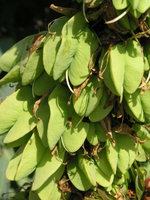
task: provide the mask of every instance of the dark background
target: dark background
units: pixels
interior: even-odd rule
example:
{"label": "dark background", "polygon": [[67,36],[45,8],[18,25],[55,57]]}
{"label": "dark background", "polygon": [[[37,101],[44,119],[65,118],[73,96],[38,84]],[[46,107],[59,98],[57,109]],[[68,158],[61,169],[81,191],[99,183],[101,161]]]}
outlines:
{"label": "dark background", "polygon": [[0,0],[0,38],[6,37],[10,37],[17,41],[23,38],[28,35],[32,34],[45,30],[47,30],[48,24],[51,21],[55,18],[59,17],[60,15],[56,13],[49,8],[50,4],[53,3],[56,5],[68,7],[76,7],[77,5],[74,0]]}

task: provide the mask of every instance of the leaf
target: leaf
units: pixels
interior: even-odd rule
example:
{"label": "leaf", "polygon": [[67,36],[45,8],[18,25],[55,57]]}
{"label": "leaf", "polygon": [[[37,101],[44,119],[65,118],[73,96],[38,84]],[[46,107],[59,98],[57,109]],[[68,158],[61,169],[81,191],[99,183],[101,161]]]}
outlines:
{"label": "leaf", "polygon": [[138,9],[137,10],[141,13],[143,13],[147,11],[150,7],[150,2],[147,0],[145,1],[141,0],[139,3]]}
{"label": "leaf", "polygon": [[133,10],[136,10],[141,13],[147,12],[146,11],[149,7],[150,9],[150,2],[148,0],[144,0],[136,1],[135,0],[133,1],[129,0],[129,2],[131,5]]}
{"label": "leaf", "polygon": [[26,195],[25,191],[21,191],[17,192],[13,198],[15,198],[15,200],[26,200]]}
{"label": "leaf", "polygon": [[35,81],[32,86],[33,88],[34,94],[38,96],[41,96],[48,92],[51,92],[54,88],[58,82],[53,80],[53,78],[49,76],[49,75],[44,72],[35,80]]}
{"label": "leaf", "polygon": [[146,140],[144,139],[149,140],[150,140],[150,133],[148,129],[144,126],[139,124],[134,124],[132,127],[132,128],[136,133],[137,137],[138,137],[142,140]]}
{"label": "leaf", "polygon": [[114,177],[114,175],[110,165],[107,159],[106,150],[107,149],[103,149],[98,153],[98,157],[100,158],[95,158],[96,164],[96,182],[100,185],[104,187],[107,187],[112,184]]}
{"label": "leaf", "polygon": [[118,152],[118,168],[122,174],[125,174],[126,172],[131,166],[135,160],[136,156],[136,153],[135,144],[133,140],[129,135],[121,134],[116,134],[115,138],[116,144],[116,148]]}
{"label": "leaf", "polygon": [[95,131],[101,143],[102,142],[107,142],[105,141],[109,138],[106,136],[106,133],[104,129],[102,127],[100,123],[95,123],[96,131]]}
{"label": "leaf", "polygon": [[112,146],[111,142],[108,140],[107,139],[106,151],[106,155],[109,163],[114,174],[116,174],[118,161],[118,153],[116,148]]}
{"label": "leaf", "polygon": [[106,108],[105,105],[108,99],[108,97],[106,93],[107,92],[103,92],[103,95],[99,103],[99,105],[95,109],[89,116],[90,121],[92,122],[96,122],[100,121],[106,117],[111,111],[113,109],[113,105],[108,105]]}
{"label": "leaf", "polygon": [[114,174],[109,175],[111,174],[108,175],[108,176],[104,174],[104,172],[99,168],[95,165],[96,173],[96,181],[99,185],[103,187],[107,187],[111,185],[114,179]]}
{"label": "leaf", "polygon": [[70,152],[74,152],[78,150],[83,144],[86,138],[89,127],[89,124],[85,122],[80,122],[81,118],[75,114],[75,115],[72,116],[72,120],[71,124],[72,123],[71,127],[66,128],[62,136],[62,141],[65,149]]}
{"label": "leaf", "polygon": [[[139,124],[136,124],[132,127],[134,131],[135,131],[138,138],[143,141],[142,147],[140,148],[144,149],[145,153],[150,153],[150,137],[149,130],[145,127],[144,126]],[[141,150],[142,152],[144,151],[142,150]]]}
{"label": "leaf", "polygon": [[24,147],[25,146],[21,146],[17,151],[9,163],[7,168],[6,175],[6,176],[8,180],[13,180],[11,181],[15,180],[15,178],[19,164],[21,159]]}
{"label": "leaf", "polygon": [[60,166],[62,167],[59,167],[55,173],[46,181],[42,187],[41,187],[36,191],[41,200],[46,200],[53,199],[60,200],[61,195],[61,191],[58,188],[57,180],[58,181],[59,181],[64,171],[64,166]]}
{"label": "leaf", "polygon": [[113,7],[114,5],[115,9],[120,10],[125,9],[128,5],[128,3],[129,5],[128,0],[112,0],[113,4]]}
{"label": "leaf", "polygon": [[[145,143],[142,144],[142,148],[143,148],[146,154],[146,152],[150,153],[150,135],[149,131],[145,126],[138,124],[134,124],[132,128],[136,133],[137,137],[141,139],[139,140],[141,140]],[[141,150],[142,152],[144,151],[142,150]]]}
{"label": "leaf", "polygon": [[89,94],[90,90],[88,88],[87,92],[85,89],[83,89],[78,99],[76,100],[75,96],[73,96],[73,104],[75,112],[80,116],[84,116],[86,113],[87,108],[89,99]]}
{"label": "leaf", "polygon": [[138,143],[137,146],[136,159],[136,161],[141,162],[146,162],[147,158],[146,154],[144,150],[144,149],[140,143]]}
{"label": "leaf", "polygon": [[28,61],[25,67],[22,77],[22,85],[27,85],[31,83],[37,78],[39,77],[43,70],[44,69],[43,64],[42,58],[43,56],[43,50],[41,49],[37,49],[39,50],[34,51],[29,57]]}
{"label": "leaf", "polygon": [[148,56],[147,58],[144,54],[144,59],[145,63],[144,67],[144,71],[148,71],[150,68],[149,61],[148,60]]}
{"label": "leaf", "polygon": [[94,109],[96,109],[102,97],[103,93],[103,87],[102,82],[100,82],[96,79],[92,79],[81,92],[81,93],[77,100],[75,96],[73,96],[73,105],[76,113],[81,116],[88,116],[92,113]]}
{"label": "leaf", "polygon": [[[144,70],[144,64],[142,52],[139,43],[133,40],[129,40],[126,44],[125,48],[122,44],[120,44],[114,45],[111,49],[109,53],[109,62],[107,67],[110,69],[104,72],[104,81],[108,88],[118,96],[122,96],[124,90],[129,93],[134,93],[140,84],[143,76]],[[105,80],[105,76],[109,76],[105,74],[105,73],[109,73],[113,84],[113,86],[110,85],[110,82],[107,82],[107,78]],[[135,76],[131,75],[135,74]],[[114,91],[115,88],[115,93]]]}
{"label": "leaf", "polygon": [[86,25],[86,23],[82,14],[79,12],[69,20],[67,22],[63,27],[62,32],[62,39],[61,44],[57,53],[56,59],[53,70],[53,76],[55,80],[61,77],[64,72],[70,65],[73,59],[74,54],[75,56],[76,49],[78,45],[78,40],[76,39],[80,36],[79,35],[83,29]]}
{"label": "leaf", "polygon": [[34,192],[30,190],[29,195],[29,200],[40,200],[40,199],[37,194],[37,193]]}
{"label": "leaf", "polygon": [[96,172],[94,162],[92,159],[89,159],[82,155],[82,152],[79,152],[78,155],[78,165],[81,170],[89,181],[93,186],[96,186]]}
{"label": "leaf", "polygon": [[65,152],[62,148],[62,146],[60,145],[57,152],[52,157],[50,150],[47,148],[45,153],[42,159],[38,165],[35,172],[34,180],[32,185],[32,189],[33,191],[39,189],[48,179],[48,178],[52,176],[62,164],[64,160]]}
{"label": "leaf", "polygon": [[99,141],[98,136],[96,133],[96,132],[95,128],[96,130],[95,123],[89,123],[89,129],[87,133],[87,139],[90,144],[94,145],[94,146],[98,144]]}
{"label": "leaf", "polygon": [[137,9],[138,5],[139,5],[139,1],[135,0],[133,1],[129,0],[129,2],[132,6],[132,7],[134,10]]}
{"label": "leaf", "polygon": [[145,115],[146,122],[150,123],[150,106],[149,102],[150,96],[150,91],[149,90],[145,91],[145,92],[140,94],[140,97],[142,106],[144,113],[144,117]]}
{"label": "leaf", "polygon": [[67,22],[64,26],[62,30],[62,39],[60,47],[57,54],[56,59],[53,70],[53,76],[55,80],[59,79],[64,73],[68,68],[69,76],[69,78],[72,84],[75,86],[79,85],[85,81],[88,76],[90,71],[89,69],[89,65],[90,59],[95,50],[97,49],[98,45],[97,41],[94,34],[86,27],[86,23],[82,13],[81,14],[80,12],[75,15],[69,20]]}
{"label": "leaf", "polygon": [[[139,85],[142,79],[144,71],[144,64],[142,50],[140,44],[136,41],[132,40],[127,43],[126,50],[127,51],[125,56],[125,66],[124,83],[124,88],[128,93],[132,93],[135,92]],[[134,73],[134,77],[133,75]]]}
{"label": "leaf", "polygon": [[102,49],[101,54],[99,60],[99,67],[100,71],[99,69],[100,76],[102,76],[105,84],[111,91],[113,94],[117,95],[117,93],[112,80],[110,77],[111,76],[110,73],[110,67],[107,65],[109,65],[108,60],[109,62],[109,55],[110,47],[107,51],[107,48],[105,47],[103,48]]}
{"label": "leaf", "polygon": [[108,176],[113,173],[110,165],[107,159],[106,150],[107,149],[102,149],[98,154],[99,159],[97,158],[95,158],[96,163],[99,169],[107,176],[108,174]]}
{"label": "leaf", "polygon": [[136,92],[131,95],[130,95],[127,93],[125,93],[125,98],[126,102],[125,102],[127,106],[126,111],[127,113],[129,109],[129,114],[134,117],[137,121],[144,122],[146,121],[148,124],[150,121],[150,108],[149,101],[150,95],[150,91],[148,90],[143,93],[142,92],[139,88]]}
{"label": "leaf", "polygon": [[72,107],[67,104],[67,103],[69,99],[69,95],[68,90],[64,87],[60,85],[58,85],[53,91],[50,95],[48,101],[49,106],[51,115],[50,114],[50,119],[48,125],[47,138],[48,136],[48,143],[51,150],[52,150],[57,143],[63,133],[64,132],[69,119],[71,117],[72,111]]}
{"label": "leaf", "polygon": [[28,142],[25,147],[23,151],[21,159],[19,163],[19,164],[15,178],[15,180],[19,180],[24,178],[30,174],[34,171],[37,165],[40,161],[42,157],[45,150],[45,149],[42,144],[40,138],[38,136],[36,131],[34,131],[31,138],[28,141]]}
{"label": "leaf", "polygon": [[86,27],[82,33],[78,40],[78,45],[77,49],[75,53],[74,59],[72,61],[70,66],[68,70],[69,74],[69,78],[72,85],[77,86],[84,82],[87,78],[89,76],[90,70],[90,60],[92,56],[98,47],[98,43],[97,39],[92,31],[87,27]]}
{"label": "leaf", "polygon": [[1,80],[0,78],[0,85],[2,85],[12,82],[18,82],[20,79],[21,78],[20,73],[20,66],[19,65],[15,65]]}
{"label": "leaf", "polygon": [[[121,47],[123,46],[119,44],[113,47],[112,48],[109,53],[109,63],[107,67],[109,67],[110,78],[112,81],[112,83],[115,90],[115,94],[119,95],[120,96],[122,95],[123,91],[124,76],[125,72],[125,62],[124,58],[125,52],[125,48]],[[111,88],[112,86],[108,87],[110,86],[105,82],[105,78],[104,76],[104,81],[108,88],[111,90]],[[108,72],[106,70],[104,74]],[[114,67],[115,65],[116,67]],[[119,67],[117,67],[118,65]],[[119,65],[118,64],[119,62]]]}
{"label": "leaf", "polygon": [[44,42],[43,51],[43,60],[44,68],[48,75],[52,75],[53,68],[55,61],[57,52],[60,46],[61,40],[61,31],[64,25],[68,19],[67,17],[61,17],[59,18],[54,20],[54,22],[50,27],[49,33],[47,34],[45,44]]}
{"label": "leaf", "polygon": [[144,114],[141,102],[140,96],[139,93],[140,95],[140,90],[137,90],[136,92],[132,94],[124,93],[125,101],[126,107],[125,108],[127,113],[136,119],[137,121],[144,122],[145,120]]}
{"label": "leaf", "polygon": [[0,103],[0,119],[1,117],[0,124],[0,134],[2,134],[8,131],[13,125],[17,119],[20,114],[20,113],[22,110],[22,101],[17,102],[16,97],[19,91],[18,91],[12,94],[8,97],[7,98],[1,105]]}
{"label": "leaf", "polygon": [[33,101],[32,92],[31,93],[31,89],[28,85],[28,87],[24,87],[19,90],[18,90],[9,96],[8,96],[4,102],[0,104],[0,134],[2,134],[6,132],[16,123],[18,119],[21,115],[23,113],[28,109],[28,105],[32,105]]}
{"label": "leaf", "polygon": [[23,145],[28,142],[28,141],[30,138],[32,134],[32,132],[29,133],[22,137],[14,141],[7,144],[7,142],[5,145],[6,147],[11,148],[18,147]]}
{"label": "leaf", "polygon": [[77,164],[78,160],[77,162],[77,157],[76,157],[72,159],[67,166],[67,173],[69,178],[72,183],[77,189],[81,191],[85,191],[89,190],[92,186],[90,182],[81,170]]}
{"label": "leaf", "polygon": [[37,124],[37,128],[39,135],[39,136],[45,147],[48,147],[47,135],[48,121],[49,123],[50,112],[47,100],[49,99],[45,98],[47,99],[43,100],[39,106],[38,110],[37,110],[36,114],[39,119],[39,122]]}
{"label": "leaf", "polygon": [[[121,174],[121,173],[117,172],[117,174],[115,175],[115,177],[114,177],[113,185],[121,185],[125,183],[125,181],[128,181],[125,179],[125,175]],[[129,181],[129,180],[128,180]]]}
{"label": "leaf", "polygon": [[[133,21],[132,15],[126,15],[118,21],[118,23],[121,27],[122,28],[126,31],[128,32],[129,31],[135,31],[137,29],[137,25],[134,20]],[[122,14],[124,12],[121,10],[119,10],[116,12],[118,16]],[[126,10],[127,10],[130,8],[128,7]]]}
{"label": "leaf", "polygon": [[31,46],[34,39],[35,35],[31,35],[23,39],[14,45],[8,50],[0,57],[0,67],[3,71],[8,72],[19,62],[24,54],[26,54],[27,50],[28,52],[30,47]]}
{"label": "leaf", "polygon": [[147,140],[143,145],[143,147],[146,153],[150,153],[150,140]]}
{"label": "leaf", "polygon": [[135,180],[135,188],[138,199],[142,199],[144,187],[141,187],[141,184],[139,182],[141,181],[138,179],[142,178],[138,176],[140,175],[137,174]]}
{"label": "leaf", "polygon": [[86,86],[88,83],[90,79],[90,77],[86,79],[80,86],[76,87],[74,87],[74,88],[73,91],[74,89],[75,100],[79,100],[78,99],[82,91]]}
{"label": "leaf", "polygon": [[4,143],[10,143],[15,141],[19,139],[27,134],[35,127],[37,123],[37,119],[31,114],[27,110],[27,112],[22,111],[20,114],[20,115],[17,120],[13,126],[9,131],[6,137],[5,138]]}

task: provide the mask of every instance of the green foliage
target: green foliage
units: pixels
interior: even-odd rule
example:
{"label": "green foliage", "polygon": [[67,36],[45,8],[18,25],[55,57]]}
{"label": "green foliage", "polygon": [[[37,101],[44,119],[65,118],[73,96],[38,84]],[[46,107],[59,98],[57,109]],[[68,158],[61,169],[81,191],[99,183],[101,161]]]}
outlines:
{"label": "green foliage", "polygon": [[[0,80],[1,89],[8,86],[8,83],[15,83],[15,90],[0,105],[0,134],[6,134],[4,141],[6,145],[15,149],[15,153],[8,165],[6,175],[9,180],[18,181],[30,176],[31,181],[26,192],[20,191],[15,198],[23,198],[27,195],[29,200],[38,199],[44,200],[53,199],[71,199],[75,195],[79,195],[86,199],[114,199],[119,197],[128,199],[132,197],[139,199],[145,198],[150,187],[146,184],[150,174],[149,165],[150,143],[150,97],[149,64],[150,60],[148,22],[149,15],[147,11],[150,7],[149,1],[122,1],[92,0],[90,1],[77,1],[82,8],[74,13],[68,8],[55,7],[56,11],[69,15],[58,18],[49,26],[48,30],[25,38],[13,46],[0,57],[0,69],[6,73]],[[2,157],[3,169],[8,160],[5,155]],[[138,18],[144,13],[144,18]]]}
{"label": "green foliage", "polygon": [[[122,96],[124,90],[130,94],[131,94],[136,91],[141,81],[144,71],[144,65],[143,56],[141,52],[141,48],[139,44],[139,43],[134,40],[129,40],[126,45],[127,46],[123,47],[123,44],[119,44],[115,45],[110,49],[109,58],[109,62],[106,70],[104,74],[104,76],[108,77],[112,80],[111,81],[110,83],[108,79],[104,79],[105,83],[110,90],[115,94],[119,96]],[[132,48],[133,49],[135,50],[133,52]],[[101,61],[100,64],[101,66]],[[115,78],[118,77],[117,79]],[[111,88],[113,87],[114,89]]]}
{"label": "green foliage", "polygon": [[146,0],[137,1],[139,0],[120,0],[116,1],[118,0],[114,0],[112,1],[114,6],[117,10],[121,10],[128,7],[131,7],[131,13],[136,17],[140,17],[141,13],[142,14],[148,10],[150,6],[150,2],[148,0],[144,1]]}

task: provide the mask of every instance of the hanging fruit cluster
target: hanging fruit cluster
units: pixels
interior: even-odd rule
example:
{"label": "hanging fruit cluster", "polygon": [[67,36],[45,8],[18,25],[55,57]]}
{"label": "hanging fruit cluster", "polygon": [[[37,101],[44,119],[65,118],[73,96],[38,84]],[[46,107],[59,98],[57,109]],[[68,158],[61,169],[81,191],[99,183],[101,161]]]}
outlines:
{"label": "hanging fruit cluster", "polygon": [[6,174],[9,180],[20,180],[30,175],[33,181],[30,187],[29,199],[39,199],[43,200],[56,199],[71,199],[75,197],[79,199],[127,199],[132,198],[137,199],[148,198],[150,192],[149,187],[150,165],[149,161],[150,147],[150,35],[149,27],[150,23],[150,0],[88,0],[78,1],[80,10],[51,5],[52,9],[66,15],[55,20],[49,25],[48,31],[29,36],[18,42],[0,57],[0,69],[6,74],[0,81],[0,85],[17,82],[16,91],[0,104],[0,134],[7,133],[4,142],[8,147],[16,148],[16,153],[9,163]]}

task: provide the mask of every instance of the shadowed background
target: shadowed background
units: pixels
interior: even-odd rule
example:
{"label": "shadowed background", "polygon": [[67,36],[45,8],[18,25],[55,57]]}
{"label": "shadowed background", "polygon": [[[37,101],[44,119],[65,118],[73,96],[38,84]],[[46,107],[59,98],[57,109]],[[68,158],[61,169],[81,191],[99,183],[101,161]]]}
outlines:
{"label": "shadowed background", "polygon": [[75,0],[64,0],[66,1],[58,0],[51,0],[53,1],[47,0],[12,0],[0,0],[0,38],[3,37],[11,37],[16,41],[17,41],[30,34],[36,33],[40,31],[45,30],[47,29],[47,25],[51,20],[60,16],[60,15],[49,9],[50,4],[53,3],[60,6],[73,7],[75,6]]}

